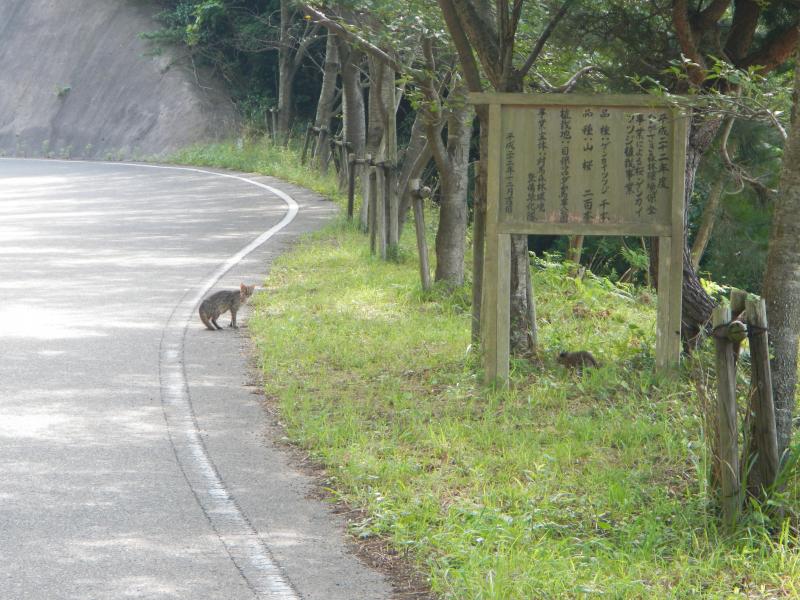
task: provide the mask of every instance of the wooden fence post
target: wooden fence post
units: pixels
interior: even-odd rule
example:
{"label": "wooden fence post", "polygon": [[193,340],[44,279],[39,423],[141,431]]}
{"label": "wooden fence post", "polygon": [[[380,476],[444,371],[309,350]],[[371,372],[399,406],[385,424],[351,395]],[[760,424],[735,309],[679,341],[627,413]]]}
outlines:
{"label": "wooden fence post", "polygon": [[765,302],[762,298],[751,297],[747,299],[745,313],[748,326],[748,334],[751,356],[753,392],[750,409],[754,420],[753,434],[749,450],[756,454],[747,481],[748,492],[755,497],[763,499],[765,490],[774,483],[779,467],[778,447],[768,343],[766,307]]}
{"label": "wooden fence post", "polygon": [[369,170],[369,186],[368,217],[370,236],[370,251],[373,256],[377,253],[377,240],[378,218],[378,196],[377,175],[378,167],[371,163]]}
{"label": "wooden fence post", "polygon": [[719,449],[717,449],[721,469],[721,503],[723,522],[727,527],[732,527],[737,521],[741,505],[741,493],[738,444],[738,433],[735,384],[736,380],[733,343],[728,337],[728,326],[731,316],[730,307],[721,305],[715,308],[712,314],[716,352],[717,393],[718,413]]}
{"label": "wooden fence post", "polygon": [[422,286],[423,290],[428,291],[431,287],[431,281],[427,243],[425,229],[423,200],[431,195],[431,189],[428,187],[421,187],[420,179],[412,179],[409,184],[413,201],[413,206],[417,244],[419,259],[419,264]]}
{"label": "wooden fence post", "polygon": [[334,137],[331,141],[336,166],[337,164],[339,179],[339,188],[343,193],[347,190],[349,178],[348,174],[349,170],[348,158],[348,154],[352,144],[340,138],[336,140]]}
{"label": "wooden fence post", "polygon": [[359,218],[359,226],[364,233],[370,231],[370,213],[371,207],[370,203],[371,193],[371,185],[372,181],[370,177],[371,166],[373,165],[372,154],[365,154],[364,160],[361,169],[362,195],[363,201],[361,207]]}
{"label": "wooden fence post", "polygon": [[337,148],[337,136],[332,136],[329,141],[329,150],[332,162],[339,178],[340,184],[341,188],[341,180],[342,168],[339,162],[340,157]]}
{"label": "wooden fence post", "polygon": [[356,157],[354,153],[348,153],[348,191],[347,214],[348,220],[352,220],[354,211],[355,193],[355,173]]}
{"label": "wooden fence post", "polygon": [[272,132],[273,143],[279,143],[278,137],[277,126],[277,112],[278,112],[276,108],[271,108],[270,111],[271,114]]}
{"label": "wooden fence post", "polygon": [[301,164],[304,165],[306,164],[307,153],[310,141],[311,136],[314,129],[313,125],[309,124],[307,128],[303,148],[301,158]]}
{"label": "wooden fence post", "polygon": [[376,199],[375,222],[377,241],[377,252],[381,259],[387,259],[387,200],[386,193],[387,189],[386,180],[386,163],[381,161],[376,163],[376,188],[375,193]]}
{"label": "wooden fence post", "polygon": [[398,255],[399,243],[399,200],[395,185],[396,181],[396,169],[394,163],[386,163],[385,170],[385,191],[387,223],[387,248],[390,255],[396,259]]}
{"label": "wooden fence post", "polygon": [[318,164],[323,173],[327,173],[328,163],[328,156],[330,153],[330,147],[328,143],[328,126],[321,126],[318,131],[318,135],[314,146],[313,147],[312,156],[316,158]]}

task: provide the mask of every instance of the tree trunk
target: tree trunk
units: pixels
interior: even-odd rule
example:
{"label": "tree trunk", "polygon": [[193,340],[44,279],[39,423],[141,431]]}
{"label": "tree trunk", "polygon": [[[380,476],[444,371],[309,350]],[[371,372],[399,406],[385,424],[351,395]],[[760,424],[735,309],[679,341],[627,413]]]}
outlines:
{"label": "tree trunk", "polygon": [[535,324],[530,321],[533,313],[533,302],[532,289],[529,282],[530,276],[530,265],[527,235],[511,235],[511,317],[510,344],[512,353],[519,355],[524,355],[536,350],[531,346],[531,342],[535,337],[534,329]]}
{"label": "tree trunk", "polygon": [[385,187],[385,201],[387,213],[387,247],[390,257],[397,258],[399,249],[399,204],[397,179],[398,171],[397,112],[397,99],[396,74],[395,70],[387,65],[384,69],[384,73],[381,98],[383,108],[381,112],[384,120],[384,129],[381,144],[381,158],[387,165],[383,172],[387,179]]}
{"label": "tree trunk", "polygon": [[[526,355],[535,349],[531,347],[531,341],[536,339],[535,322],[531,322],[531,315],[534,314],[532,288],[529,284],[530,274],[530,263],[527,243],[528,235],[511,235],[511,267],[510,324],[510,349],[513,354]],[[477,328],[482,327],[481,322],[483,307],[483,264],[485,240],[485,223],[488,153],[488,110],[478,110],[481,130],[480,141],[480,162],[478,182],[481,190],[476,190],[477,208],[475,230],[475,261],[480,257],[481,262],[479,271],[475,269],[475,279],[478,283],[479,289],[473,289],[473,302],[478,295],[481,299],[477,306],[473,305],[473,339]]]}
{"label": "tree trunk", "polygon": [[[686,350],[692,350],[700,340],[700,333],[709,322],[715,303],[702,287],[698,276],[692,265],[691,254],[688,245],[688,236],[685,236],[684,247],[682,318],[682,336]],[[700,118],[696,117],[692,119],[688,138],[685,185],[684,232],[688,232],[688,215],[697,172],[702,158],[711,146],[722,123],[721,118]]]}
{"label": "tree trunk", "polygon": [[567,255],[567,259],[577,264],[580,263],[584,241],[584,235],[574,235],[569,237],[569,245]]}
{"label": "tree trunk", "polygon": [[[475,168],[475,179],[473,197],[473,278],[472,301],[472,318],[471,339],[473,344],[479,343],[481,334],[481,320],[483,297],[483,278],[485,251],[486,213],[486,187],[487,171],[488,165],[481,150],[480,159]],[[479,121],[479,149],[488,148],[488,118],[486,106],[476,106],[476,111]]]}
{"label": "tree trunk", "polygon": [[382,116],[381,108],[383,101],[382,95],[383,90],[384,72],[389,70],[378,59],[368,56],[367,64],[368,63],[370,83],[368,97],[367,122],[366,151],[371,154],[373,158],[377,159],[383,132],[384,122]]}
{"label": "tree trunk", "polygon": [[276,140],[276,144],[284,144],[288,143],[290,123],[292,117],[293,91],[293,76],[292,69],[283,66],[282,60],[279,72],[278,106]]}
{"label": "tree trunk", "polygon": [[[523,234],[516,234],[511,236],[511,272],[510,341],[511,353],[519,355],[527,355],[536,350],[532,346],[532,342],[537,339],[536,325],[532,318],[535,313],[530,270],[530,259],[528,247],[528,236]],[[501,91],[516,92],[522,92],[522,80],[509,82],[508,88]]]}
{"label": "tree trunk", "polygon": [[697,270],[711,236],[719,211],[720,202],[724,188],[724,182],[721,176],[714,183],[709,193],[702,217],[691,250],[691,260],[693,269]]}
{"label": "tree trunk", "polygon": [[447,131],[447,165],[438,165],[442,186],[442,191],[440,203],[440,218],[436,238],[436,252],[437,262],[435,276],[435,282],[444,281],[453,287],[462,285],[464,281],[464,263],[467,223],[468,223],[467,197],[469,154],[472,118],[473,113],[470,106],[465,104],[454,109],[448,120]]}
{"label": "tree trunk", "polygon": [[[684,246],[681,333],[685,351],[690,352],[696,347],[701,338],[700,333],[705,330],[715,304],[712,298],[706,293],[692,264],[687,235],[684,240]],[[720,118],[706,118],[696,115],[692,118],[689,131],[685,175],[685,193],[684,232],[688,231],[688,214],[697,171],[702,158],[713,142],[722,122]],[[657,238],[652,240],[650,256],[650,271],[651,279],[657,287],[658,280],[658,262],[659,246]]]}
{"label": "tree trunk", "polygon": [[409,143],[403,153],[399,174],[397,179],[398,195],[400,199],[399,218],[399,233],[401,237],[404,225],[411,206],[412,197],[409,190],[409,181],[419,179],[432,157],[431,149],[425,133],[424,111],[418,110],[412,125]]}
{"label": "tree trunk", "polygon": [[[365,107],[361,81],[361,75],[360,66],[364,53],[352,47],[340,38],[336,37],[341,65],[343,120],[343,138],[351,144],[351,152],[355,153],[357,157],[363,157],[365,153],[366,141]],[[362,183],[365,187],[360,215],[360,225],[363,231],[368,228],[367,201],[369,195],[366,189],[368,178],[366,174],[369,168],[361,166],[360,170]]]}
{"label": "tree trunk", "polygon": [[315,126],[321,130],[318,137],[316,157],[318,167],[322,173],[327,173],[330,155],[326,147],[328,138],[325,132],[330,126],[336,95],[336,85],[339,68],[339,61],[338,46],[335,34],[327,33],[326,50],[321,89],[315,119]]}
{"label": "tree trunk", "polygon": [[800,229],[800,122],[798,100],[800,93],[800,51],[796,63],[791,126],[785,148],[779,185],[779,192],[775,204],[763,289],[766,302],[773,358],[771,364],[779,454],[782,458],[791,441],[792,419],[795,403],[795,391],[797,375],[798,335],[800,331]]}
{"label": "tree trunk", "polygon": [[277,130],[275,134],[275,143],[284,145],[288,140],[289,126],[292,116],[293,86],[294,75],[296,71],[293,67],[293,46],[289,32],[291,17],[291,11],[289,0],[281,0],[280,5],[280,44],[278,54],[278,66],[279,70],[278,77],[278,99]]}
{"label": "tree trunk", "polygon": [[[379,202],[384,201],[386,208],[386,229],[389,256],[396,256],[399,233],[399,203],[397,197],[396,173],[397,163],[396,112],[396,99],[395,72],[393,68],[369,53],[368,58],[370,77],[367,142],[367,150],[377,162],[385,162],[390,168],[379,171],[378,183],[379,187]],[[385,182],[385,177],[389,177],[389,183]]]}

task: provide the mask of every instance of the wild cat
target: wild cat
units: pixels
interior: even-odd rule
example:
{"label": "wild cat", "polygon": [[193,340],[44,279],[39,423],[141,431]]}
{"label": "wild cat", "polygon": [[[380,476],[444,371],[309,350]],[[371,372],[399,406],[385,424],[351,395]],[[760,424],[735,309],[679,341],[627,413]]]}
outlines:
{"label": "wild cat", "polygon": [[223,329],[216,321],[223,313],[230,311],[232,316],[230,327],[237,329],[236,318],[237,312],[241,306],[253,293],[255,289],[255,285],[248,286],[241,282],[239,290],[227,290],[219,291],[205,298],[201,303],[199,309],[199,315],[201,320],[208,329],[213,331]]}

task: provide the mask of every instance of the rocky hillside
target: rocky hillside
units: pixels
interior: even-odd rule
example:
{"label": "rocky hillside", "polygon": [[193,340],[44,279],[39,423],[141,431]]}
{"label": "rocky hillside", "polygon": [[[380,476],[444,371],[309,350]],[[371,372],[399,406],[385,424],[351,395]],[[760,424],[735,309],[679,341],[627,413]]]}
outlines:
{"label": "rocky hillside", "polygon": [[230,131],[234,121],[234,107],[219,85],[201,77],[167,52],[154,57],[149,43],[138,34],[158,28],[152,17],[157,9],[153,4],[139,0],[1,0],[0,5],[0,155],[107,158],[130,158],[160,155],[201,140],[215,139]]}

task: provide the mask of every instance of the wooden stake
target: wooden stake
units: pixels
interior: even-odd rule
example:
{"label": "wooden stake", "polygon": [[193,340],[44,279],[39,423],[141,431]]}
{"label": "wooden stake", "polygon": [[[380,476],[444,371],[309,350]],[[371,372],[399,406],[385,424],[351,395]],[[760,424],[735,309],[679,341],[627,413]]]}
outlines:
{"label": "wooden stake", "polygon": [[370,251],[373,256],[377,253],[378,205],[377,167],[371,166],[369,169],[369,182],[368,219],[370,235]]}
{"label": "wooden stake", "polygon": [[386,172],[384,163],[378,163],[376,166],[376,183],[375,188],[376,202],[375,221],[377,241],[377,252],[380,257],[385,260],[387,256],[387,197]]}
{"label": "wooden stake", "polygon": [[356,158],[354,153],[350,153],[348,156],[349,169],[348,174],[348,192],[347,215],[348,220],[352,220],[354,211],[355,191],[355,177],[356,169],[355,171]]}
{"label": "wooden stake", "polygon": [[431,281],[428,252],[425,230],[423,199],[430,196],[431,190],[427,187],[421,188],[421,183],[419,179],[412,179],[409,185],[412,194],[417,244],[419,259],[419,264],[422,286],[423,290],[428,291],[431,287]]}
{"label": "wooden stake", "polygon": [[741,505],[741,497],[735,381],[736,383],[735,365],[733,353],[733,344],[727,337],[727,332],[724,326],[729,323],[731,316],[730,308],[726,306],[717,306],[712,313],[712,321],[715,331],[718,417],[719,445],[718,452],[721,468],[721,503],[723,522],[729,528],[734,526],[738,518]]}
{"label": "wooden stake", "polygon": [[399,199],[395,189],[395,169],[392,163],[385,164],[385,187],[387,226],[387,247],[390,251],[392,256],[396,257],[399,246]]}
{"label": "wooden stake", "polygon": [[751,355],[752,379],[755,392],[752,396],[751,410],[754,418],[754,435],[751,447],[756,453],[755,459],[747,481],[748,492],[755,497],[764,499],[764,490],[774,483],[779,467],[778,447],[768,342],[766,307],[764,299],[751,297],[746,300],[745,311]]}
{"label": "wooden stake", "polygon": [[313,125],[309,124],[307,128],[303,148],[301,158],[301,164],[305,166],[306,162],[307,154],[313,129]]}

